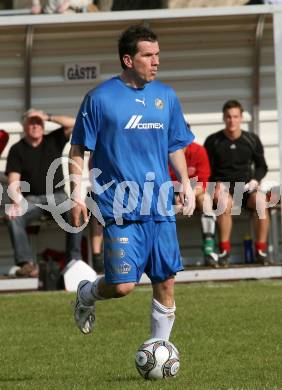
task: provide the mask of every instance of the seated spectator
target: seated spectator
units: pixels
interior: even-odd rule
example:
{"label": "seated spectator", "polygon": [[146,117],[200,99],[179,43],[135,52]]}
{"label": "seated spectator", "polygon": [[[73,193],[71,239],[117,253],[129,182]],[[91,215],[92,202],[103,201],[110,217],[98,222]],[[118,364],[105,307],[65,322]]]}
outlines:
{"label": "seated spectator", "polygon": [[32,14],[38,14],[43,13],[47,14],[60,13],[66,13],[83,12],[87,11],[87,7],[90,6],[92,9],[93,5],[92,0],[47,0],[46,5],[42,6],[40,0],[32,0],[32,4],[31,11]]}
{"label": "seated spectator", "polygon": [[[52,162],[56,159],[61,157],[63,149],[70,137],[75,121],[72,117],[52,115],[41,111],[30,110],[25,117],[23,124],[24,132],[24,137],[18,142],[12,146],[9,152],[7,160],[6,171],[9,186],[14,188],[14,195],[9,209],[7,213],[9,230],[12,244],[14,249],[15,262],[20,268],[17,270],[16,275],[30,277],[38,276],[38,268],[36,264],[36,259],[32,251],[26,230],[26,226],[35,220],[37,220],[46,212],[37,205],[41,205],[47,204],[47,193],[46,182],[47,172]],[[81,259],[81,234],[67,233],[66,242],[66,247],[67,261]],[[67,196],[62,187],[55,188],[63,179],[63,174],[62,167],[60,164],[52,181],[52,194],[57,205],[67,200]],[[44,121],[48,120],[59,124],[60,128],[44,136]],[[29,183],[30,189],[28,193],[23,192],[19,181],[25,181]],[[28,207],[25,213],[23,209],[23,196],[27,202]],[[64,217],[70,223],[70,213],[66,212]]]}
{"label": "seated spectator", "polygon": [[265,194],[257,190],[261,179],[267,174],[267,166],[265,160],[263,147],[257,135],[242,130],[241,125],[243,118],[243,107],[237,100],[230,100],[225,103],[223,107],[223,118],[225,125],[224,129],[208,137],[204,144],[207,150],[211,166],[211,175],[210,182],[216,182],[214,201],[217,206],[222,198],[222,194],[227,194],[224,198],[226,203],[225,211],[218,216],[219,242],[220,251],[219,258],[219,264],[227,267],[231,250],[230,240],[232,228],[232,219],[231,210],[235,202],[236,191],[241,192],[241,198],[243,207],[254,210],[254,216],[256,239],[255,245],[257,262],[266,265],[270,263],[268,255],[267,239],[269,227],[269,215],[266,206]]}
{"label": "seated spectator", "polygon": [[[210,165],[207,153],[204,147],[194,142],[185,148],[185,155],[188,171],[189,179],[197,178],[197,184],[195,188],[196,202],[196,207],[202,214],[201,219],[201,223],[203,239],[203,252],[206,265],[216,267],[218,266],[217,255],[215,252],[215,224],[216,218],[212,209],[212,202],[207,193],[205,196],[205,188],[210,176]],[[170,173],[172,180],[177,181],[176,177],[170,168]],[[204,205],[204,200],[205,202],[205,208]]]}
{"label": "seated spectator", "polygon": [[0,157],[2,153],[8,142],[9,138],[9,134],[4,130],[0,130]]}

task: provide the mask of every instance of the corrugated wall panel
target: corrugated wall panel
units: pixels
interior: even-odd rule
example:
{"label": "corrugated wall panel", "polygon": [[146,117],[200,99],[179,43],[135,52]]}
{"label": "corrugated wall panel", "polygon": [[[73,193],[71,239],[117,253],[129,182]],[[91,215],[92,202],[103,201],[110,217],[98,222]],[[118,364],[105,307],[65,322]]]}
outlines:
{"label": "corrugated wall panel", "polygon": [[98,62],[100,65],[101,78],[98,82],[106,78],[119,72],[120,70],[116,48],[116,40],[120,30],[123,27],[115,27],[115,23],[111,26],[105,25],[91,26],[90,24],[73,27],[67,25],[52,27],[37,27],[35,33],[33,56],[33,73],[32,104],[54,112],[64,112],[70,114],[75,115],[83,96],[89,89],[94,87],[95,83],[73,85],[65,82],[64,77],[64,65],[68,63],[81,63]]}
{"label": "corrugated wall panel", "polygon": [[25,27],[12,28],[2,27],[0,31],[0,54],[1,52],[0,68],[0,122],[7,122],[19,119],[23,109],[24,97],[23,83],[24,77],[24,61],[25,39]]}
{"label": "corrugated wall panel", "polygon": [[10,138],[9,143],[4,152],[0,158],[0,172],[4,170],[6,163],[6,158],[9,147],[19,139],[19,133],[20,127],[17,121],[19,121],[23,111],[24,99],[24,63],[25,41],[25,26],[22,27],[10,28],[9,27],[1,28],[0,33],[0,116],[0,128],[7,129],[10,133]]}

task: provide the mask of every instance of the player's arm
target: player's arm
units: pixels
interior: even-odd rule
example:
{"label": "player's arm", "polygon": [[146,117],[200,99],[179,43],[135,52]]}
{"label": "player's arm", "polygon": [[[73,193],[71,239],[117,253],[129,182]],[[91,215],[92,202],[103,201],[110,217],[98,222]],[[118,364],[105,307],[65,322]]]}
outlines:
{"label": "player's arm", "polygon": [[12,202],[8,212],[7,215],[8,219],[15,219],[20,213],[21,215],[21,201],[23,197],[21,193],[20,182],[21,178],[21,174],[17,172],[10,172],[8,175],[8,180],[9,198],[10,196]]}
{"label": "player's arm", "polygon": [[71,135],[75,122],[75,118],[71,117],[72,116],[58,115],[51,114],[40,110],[33,110],[33,109],[28,112],[27,116],[32,116],[36,115],[42,118],[43,121],[48,121],[53,122],[57,124],[64,129],[64,134],[67,139],[69,139]]}
{"label": "player's arm", "polygon": [[183,149],[179,149],[169,154],[170,163],[175,173],[178,180],[182,185],[182,191],[179,192],[179,196],[176,200],[176,204],[181,206],[181,211],[186,215],[192,215],[195,208],[195,195],[191,187],[188,175],[185,156]]}
{"label": "player's arm", "polygon": [[8,194],[11,201],[9,208],[6,213],[9,219],[13,219],[20,215],[22,210],[22,202],[23,198],[22,194],[22,190],[29,190],[26,188],[21,189],[21,184],[20,182],[22,178],[21,169],[22,171],[22,163],[19,152],[18,153],[16,144],[11,147],[7,157],[7,161],[5,171],[5,175],[7,176],[8,188]]}
{"label": "player's arm", "polygon": [[182,183],[186,183],[188,180],[188,173],[186,163],[185,155],[183,149],[179,149],[169,154],[170,163],[175,174],[178,180]]}
{"label": "player's arm", "polygon": [[88,222],[88,215],[86,206],[84,200],[81,195],[81,191],[82,175],[84,164],[84,153],[85,149],[83,145],[71,145],[69,156],[69,168],[70,180],[71,198],[75,204],[71,211],[72,214],[73,224],[77,227],[81,225],[81,213],[83,218],[83,222]]}
{"label": "player's arm", "polygon": [[75,122],[75,118],[69,116],[55,115],[51,114],[47,114],[48,116],[47,120],[51,121],[58,124],[62,127],[64,128],[64,134],[67,139],[69,139],[71,135]]}
{"label": "player's arm", "polygon": [[247,184],[246,182],[245,189],[246,189],[250,192],[256,191],[258,188],[259,184],[262,179],[266,174],[268,170],[264,155],[264,151],[263,146],[259,138],[259,137],[254,134],[252,134],[256,142],[255,147],[253,151],[253,160],[254,164],[253,177]]}
{"label": "player's arm", "polygon": [[254,153],[254,163],[255,167],[254,174],[254,179],[258,182],[260,182],[266,174],[268,170],[264,154],[264,149],[262,144],[258,136],[255,137],[256,141],[256,147]]}

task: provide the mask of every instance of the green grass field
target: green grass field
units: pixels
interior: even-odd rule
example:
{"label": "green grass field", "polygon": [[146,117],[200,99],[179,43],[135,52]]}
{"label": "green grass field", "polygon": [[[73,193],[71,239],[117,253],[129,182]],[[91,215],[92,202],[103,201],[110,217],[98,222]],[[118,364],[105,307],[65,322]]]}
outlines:
{"label": "green grass field", "polygon": [[176,285],[177,315],[171,341],[180,349],[181,359],[180,373],[172,380],[146,381],[141,378],[135,368],[134,357],[136,349],[149,335],[149,314],[151,299],[151,289],[147,287],[139,287],[129,296],[123,299],[97,303],[97,321],[94,333],[88,336],[83,336],[73,324],[72,304],[75,296],[64,292],[12,294],[0,296],[1,313],[0,324],[1,349],[0,354],[0,389],[47,389],[69,390],[74,389],[131,389],[248,390],[282,390],[282,280],[275,281],[189,284]]}

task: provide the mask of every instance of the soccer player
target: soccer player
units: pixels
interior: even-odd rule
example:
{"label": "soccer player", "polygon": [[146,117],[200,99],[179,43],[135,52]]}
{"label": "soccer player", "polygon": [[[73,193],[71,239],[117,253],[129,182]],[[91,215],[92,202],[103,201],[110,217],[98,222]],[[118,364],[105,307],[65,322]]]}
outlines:
{"label": "soccer player", "polygon": [[174,282],[175,274],[183,269],[179,252],[174,213],[171,213],[173,190],[168,171],[168,159],[174,169],[178,179],[183,184],[176,202],[179,209],[187,215],[191,215],[195,207],[195,197],[189,182],[183,148],[192,142],[194,137],[186,125],[178,98],[172,88],[155,80],[159,65],[159,46],[156,34],[148,28],[141,25],[134,25],[124,31],[119,40],[119,55],[123,70],[121,74],[101,84],[86,95],[79,111],[74,129],[70,154],[69,172],[72,176],[71,189],[75,205],[72,209],[74,226],[80,226],[81,213],[87,222],[87,209],[79,194],[79,189],[85,149],[93,152],[93,167],[100,170],[93,187],[94,193],[98,184],[99,189],[94,198],[105,221],[104,234],[104,258],[105,276],[99,276],[93,283],[86,280],[79,282],[74,316],[77,325],[82,333],[87,334],[92,331],[95,319],[95,303],[100,300],[123,297],[131,292],[145,271],[152,283],[153,295],[151,313],[151,336],[168,340],[175,319]]}
{"label": "soccer player", "polygon": [[[225,211],[217,218],[219,234],[219,244],[220,248],[219,263],[224,266],[228,265],[231,249],[230,239],[232,227],[232,219],[231,210],[234,202],[235,194],[235,183],[244,183],[244,190],[242,202],[243,207],[254,210],[256,241],[255,245],[257,262],[266,265],[270,263],[267,250],[267,240],[269,225],[269,215],[266,206],[265,195],[257,191],[260,182],[267,172],[267,167],[261,142],[257,135],[242,130],[241,125],[243,118],[243,108],[239,101],[231,100],[225,103],[223,107],[223,118],[225,125],[224,129],[209,136],[204,143],[208,153],[211,166],[211,182],[216,182],[215,201],[217,204],[220,194],[220,182],[225,188],[224,181],[230,184],[229,190],[226,187],[227,199],[227,203]],[[264,214],[263,217],[259,217],[259,213]]]}

